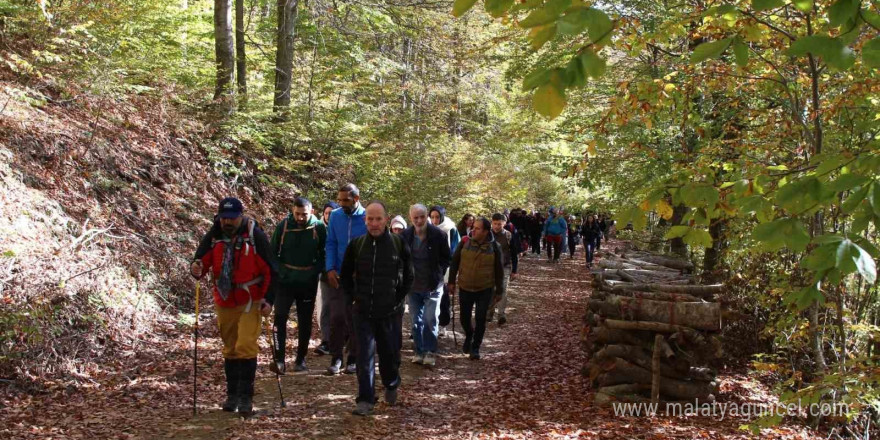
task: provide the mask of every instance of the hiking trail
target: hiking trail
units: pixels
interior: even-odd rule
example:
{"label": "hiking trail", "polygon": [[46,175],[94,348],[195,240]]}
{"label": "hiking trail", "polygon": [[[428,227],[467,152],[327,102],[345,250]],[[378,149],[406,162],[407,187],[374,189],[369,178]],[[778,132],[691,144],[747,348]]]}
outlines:
{"label": "hiking trail", "polygon": [[[520,261],[520,274],[512,283],[507,325],[489,324],[480,361],[472,361],[455,346],[451,334],[440,341],[437,366],[433,370],[408,362],[412,355],[408,315],[404,320],[402,380],[397,406],[390,407],[382,401],[382,385],[376,385],[379,399],[372,417],[362,418],[351,414],[357,389],[355,375],[323,376],[330,358],[312,354],[317,341],[313,339],[307,363],[311,371],[281,377],[287,408],[280,408],[275,376],[268,369],[268,341],[262,337],[254,406],[262,412],[247,420],[219,409],[224,393],[222,361],[214,316],[202,315],[199,369],[199,414],[191,416],[192,368],[192,338],[182,327],[168,326],[166,334],[144,342],[117,365],[122,377],[111,377],[80,394],[57,394],[55,399],[35,399],[19,410],[19,424],[30,415],[39,426],[32,429],[34,437],[117,438],[235,439],[242,438],[364,439],[561,438],[748,438],[748,432],[739,429],[744,419],[703,417],[617,417],[612,410],[592,407],[593,394],[580,370],[587,358],[579,343],[590,280],[580,248],[573,260],[564,254],[558,265],[530,254]],[[742,377],[723,374],[720,400],[759,401],[767,397],[757,384]],[[808,436],[808,432],[779,428],[772,431],[787,438]],[[455,322],[459,345],[464,340],[459,323]]]}

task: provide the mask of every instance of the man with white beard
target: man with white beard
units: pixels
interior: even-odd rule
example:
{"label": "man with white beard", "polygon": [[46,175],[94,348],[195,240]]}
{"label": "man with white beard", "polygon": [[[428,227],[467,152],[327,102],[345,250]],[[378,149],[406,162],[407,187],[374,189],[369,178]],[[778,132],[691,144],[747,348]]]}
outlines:
{"label": "man with white beard", "polygon": [[414,345],[413,363],[435,366],[436,358],[440,305],[444,284],[444,277],[450,264],[451,256],[447,236],[438,228],[428,223],[428,210],[424,205],[416,204],[410,208],[409,214],[412,225],[401,233],[401,237],[410,251],[414,272],[412,289],[409,295],[409,307],[412,320],[412,330]]}

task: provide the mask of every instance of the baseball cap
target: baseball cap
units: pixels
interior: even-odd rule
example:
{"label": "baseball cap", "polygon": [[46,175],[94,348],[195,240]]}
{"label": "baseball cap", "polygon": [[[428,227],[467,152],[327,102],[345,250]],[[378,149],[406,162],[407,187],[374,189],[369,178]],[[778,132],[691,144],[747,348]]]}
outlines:
{"label": "baseball cap", "polygon": [[236,198],[232,197],[227,197],[220,201],[218,209],[218,214],[220,218],[228,218],[226,219],[235,218],[241,216],[243,209],[243,205],[241,201]]}

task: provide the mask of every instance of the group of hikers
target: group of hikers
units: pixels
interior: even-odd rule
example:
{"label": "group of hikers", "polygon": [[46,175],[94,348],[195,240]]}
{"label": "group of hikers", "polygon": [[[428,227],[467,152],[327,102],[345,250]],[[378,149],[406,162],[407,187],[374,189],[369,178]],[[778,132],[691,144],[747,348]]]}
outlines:
{"label": "group of hikers", "polygon": [[588,266],[605,230],[601,221],[588,216],[579,229],[565,219],[562,211],[551,208],[547,217],[519,209],[494,214],[489,218],[466,214],[457,225],[447,217],[444,207],[413,204],[408,211],[410,226],[402,216],[390,217],[386,205],[379,200],[361,203],[359,190],[353,183],[339,187],[336,201],[324,204],[319,218],[309,199],[296,197],[286,217],[279,222],[269,238],[254,219],[244,215],[242,202],[232,197],[221,200],[213,226],[201,239],[189,270],[197,280],[211,272],[216,315],[222,341],[227,394],[222,410],[251,415],[262,318],[274,315],[272,372],[285,375],[287,327],[292,306],[296,305],[298,346],[292,370],[296,372],[309,371],[306,362],[312,331],[312,318],[316,311],[322,340],[314,352],[331,358],[326,375],[356,374],[359,387],[354,415],[369,416],[375,404],[375,360],[378,355],[380,377],[385,390],[385,401],[392,406],[396,403],[400,377],[404,301],[412,320],[413,364],[436,366],[438,341],[451,321],[451,297],[459,301],[460,320],[465,336],[461,349],[472,361],[481,359],[480,350],[488,322],[507,323],[508,282],[516,277],[519,259],[531,247],[538,255],[543,241],[550,261],[558,261],[563,242],[567,239],[572,255],[580,236],[588,243]]}

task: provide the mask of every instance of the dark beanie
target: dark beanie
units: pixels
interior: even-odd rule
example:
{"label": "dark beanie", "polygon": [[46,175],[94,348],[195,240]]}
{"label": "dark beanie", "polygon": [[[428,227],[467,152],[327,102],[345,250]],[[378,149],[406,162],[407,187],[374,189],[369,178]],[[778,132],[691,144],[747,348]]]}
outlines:
{"label": "dark beanie", "polygon": [[329,207],[335,210],[335,209],[339,208],[339,205],[335,202],[332,201],[328,202],[323,206],[322,211]]}

